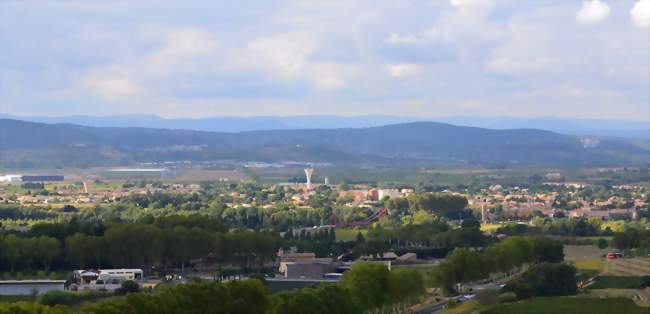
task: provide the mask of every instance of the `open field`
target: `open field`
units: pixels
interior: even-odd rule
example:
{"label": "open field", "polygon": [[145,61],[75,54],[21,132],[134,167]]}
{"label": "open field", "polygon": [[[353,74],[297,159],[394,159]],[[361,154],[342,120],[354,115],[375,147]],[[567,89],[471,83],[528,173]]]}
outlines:
{"label": "open field", "polygon": [[352,241],[356,240],[356,238],[359,232],[360,232],[365,236],[367,232],[367,230],[363,229],[335,229],[335,234],[337,242],[338,241]]}
{"label": "open field", "polygon": [[649,313],[648,309],[636,305],[632,300],[624,298],[593,299],[587,298],[554,297],[537,298],[516,303],[503,305],[495,307],[481,313],[484,314],[548,314],[571,313],[608,314],[634,314]]}
{"label": "open field", "polygon": [[579,259],[574,261],[574,266],[580,271],[588,271],[601,272],[604,268],[605,263],[604,259]]}
{"label": "open field", "polygon": [[591,289],[603,289],[607,288],[626,289],[637,289],[642,285],[644,281],[643,277],[623,276],[599,276],[595,281],[595,283],[588,287]]}
{"label": "open field", "polygon": [[605,272],[607,275],[618,276],[650,276],[650,258],[622,258],[624,259],[619,259],[607,261],[605,268]]}
{"label": "open field", "polygon": [[592,245],[565,245],[564,250],[565,260],[572,261],[583,260],[587,260],[604,259],[604,255],[612,250],[606,249],[600,249],[596,246]]}
{"label": "open field", "polygon": [[460,314],[471,313],[479,309],[482,306],[476,301],[467,301],[455,306],[457,307],[446,309],[439,313],[441,314]]}

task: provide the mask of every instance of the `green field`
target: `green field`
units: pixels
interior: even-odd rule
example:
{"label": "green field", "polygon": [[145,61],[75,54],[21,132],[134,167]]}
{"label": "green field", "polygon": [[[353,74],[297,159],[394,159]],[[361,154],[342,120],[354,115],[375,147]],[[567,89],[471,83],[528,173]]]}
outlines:
{"label": "green field", "polygon": [[580,260],[576,260],[573,265],[580,271],[591,271],[600,272],[603,270],[605,263],[604,259],[584,259]]}
{"label": "green field", "polygon": [[335,229],[335,234],[337,242],[338,241],[352,241],[356,240],[356,238],[359,232],[361,232],[364,236],[368,233],[366,229]]}
{"label": "green field", "polygon": [[636,306],[632,300],[621,298],[602,299],[584,298],[557,297],[553,298],[538,298],[524,301],[512,304],[503,305],[492,308],[481,314],[551,314],[574,313],[603,314],[633,314],[650,313],[650,309]]}
{"label": "green field", "polygon": [[497,232],[495,231],[503,225],[501,224],[488,223],[486,224],[481,224],[480,229],[485,232]]}
{"label": "green field", "polygon": [[595,281],[595,283],[588,287],[591,289],[603,289],[607,288],[626,289],[639,289],[644,281],[644,277],[624,276],[599,276]]}
{"label": "green field", "polygon": [[442,314],[459,314],[472,313],[480,308],[482,306],[476,301],[467,301],[460,304],[455,307],[447,309],[439,313]]}

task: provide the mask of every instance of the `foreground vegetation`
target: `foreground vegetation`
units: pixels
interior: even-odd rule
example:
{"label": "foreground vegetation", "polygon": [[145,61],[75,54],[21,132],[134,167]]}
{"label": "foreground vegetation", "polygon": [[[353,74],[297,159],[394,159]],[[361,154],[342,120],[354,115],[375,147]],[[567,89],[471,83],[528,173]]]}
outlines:
{"label": "foreground vegetation", "polygon": [[574,298],[565,297],[559,298],[537,298],[511,304],[500,305],[482,312],[482,314],[547,314],[570,313],[609,314],[615,313],[618,314],[646,314],[650,312],[648,309],[636,306],[632,300],[628,299],[618,299],[614,298],[610,299]]}
{"label": "foreground vegetation", "polygon": [[152,292],[138,292],[83,306],[77,311],[61,305],[49,306],[36,303],[21,302],[13,303],[0,303],[0,314],[28,313],[61,314],[77,313],[92,314],[107,314],[190,313],[194,314],[207,313],[222,313],[255,314],[260,313],[279,314],[283,313],[310,314],[345,313],[354,314],[382,308],[393,304],[414,301],[425,293],[423,280],[415,270],[401,269],[390,272],[384,265],[360,263],[356,265],[345,275],[339,284],[324,284],[315,288],[309,288],[270,294],[263,280],[255,279],[242,281],[218,282],[198,282],[169,286],[164,285]]}

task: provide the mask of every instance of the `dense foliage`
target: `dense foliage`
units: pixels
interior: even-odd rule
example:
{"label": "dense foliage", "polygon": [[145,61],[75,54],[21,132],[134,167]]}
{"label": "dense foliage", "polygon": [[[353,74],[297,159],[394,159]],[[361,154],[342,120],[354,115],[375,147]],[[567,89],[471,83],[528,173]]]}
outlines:
{"label": "dense foliage", "polygon": [[[337,284],[324,284],[318,287],[301,289],[270,294],[262,280],[253,279],[244,281],[216,282],[194,282],[186,284],[159,287],[153,292],[132,292],[122,297],[118,297],[81,307],[79,312],[86,314],[112,314],[185,313],[199,314],[204,313],[221,313],[254,314],[263,313],[276,314],[287,313],[306,314],[323,313],[360,314],[366,311],[410,300],[414,301],[424,293],[424,285],[421,277],[415,270],[401,269],[389,272],[385,265],[362,263],[356,265],[344,275],[343,280]],[[60,306],[50,307],[32,303],[20,303],[11,305],[0,305],[0,313],[47,313],[60,314],[73,313],[68,309]],[[68,304],[70,296],[54,293],[42,299],[44,304]]]}
{"label": "dense foliage", "polygon": [[518,299],[525,299],[537,296],[559,296],[576,294],[577,288],[576,270],[573,266],[562,263],[542,263],[530,267],[521,277],[510,282],[504,287],[504,291],[514,292]]}
{"label": "dense foliage", "polygon": [[112,224],[88,231],[81,227],[75,230],[71,224],[50,224],[36,225],[28,234],[10,234],[0,237],[0,265],[5,265],[10,271],[19,270],[42,269],[48,271],[53,264],[62,269],[77,268],[124,267],[128,268],[139,267],[146,269],[156,266],[164,270],[168,267],[183,267],[192,260],[201,258],[207,261],[218,261],[246,268],[258,266],[274,258],[275,253],[281,244],[281,238],[276,234],[265,232],[256,232],[240,229],[229,232],[223,230],[222,226],[207,219],[202,219],[179,217],[169,217],[159,219],[150,224],[142,223],[127,224],[123,223]]}
{"label": "dense foliage", "polygon": [[448,292],[454,291],[457,284],[463,284],[487,278],[493,273],[510,271],[525,264],[545,262],[558,262],[564,259],[562,242],[546,238],[522,237],[510,237],[497,244],[490,246],[482,252],[462,248],[458,248],[452,251],[443,262],[433,268],[430,274],[433,283]]}

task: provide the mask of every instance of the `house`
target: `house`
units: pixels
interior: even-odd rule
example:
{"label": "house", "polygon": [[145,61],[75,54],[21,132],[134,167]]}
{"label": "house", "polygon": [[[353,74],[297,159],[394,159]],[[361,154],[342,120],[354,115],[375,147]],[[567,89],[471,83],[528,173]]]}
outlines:
{"label": "house", "polygon": [[130,280],[137,281],[143,280],[143,273],[142,269],[103,269],[101,270],[77,270],[73,271],[73,277],[76,282],[81,285],[98,285],[126,281]]}

